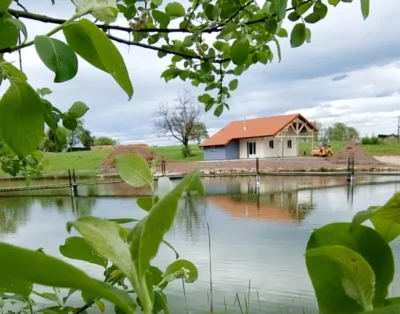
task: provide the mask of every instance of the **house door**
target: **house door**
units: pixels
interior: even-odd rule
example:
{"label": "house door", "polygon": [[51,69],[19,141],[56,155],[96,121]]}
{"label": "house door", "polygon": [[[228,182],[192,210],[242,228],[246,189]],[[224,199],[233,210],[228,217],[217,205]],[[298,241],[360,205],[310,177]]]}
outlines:
{"label": "house door", "polygon": [[256,142],[247,142],[248,158],[256,158]]}

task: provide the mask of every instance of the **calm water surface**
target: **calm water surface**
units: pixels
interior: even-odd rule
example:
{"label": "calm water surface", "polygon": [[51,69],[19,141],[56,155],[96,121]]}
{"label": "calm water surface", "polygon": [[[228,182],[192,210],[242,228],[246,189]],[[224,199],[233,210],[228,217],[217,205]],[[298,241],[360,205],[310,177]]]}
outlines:
{"label": "calm water surface", "polygon": [[[195,283],[186,285],[186,301],[189,313],[206,313],[210,308],[210,275],[209,260],[211,255],[214,311],[225,312],[225,307],[231,313],[241,311],[235,297],[237,292],[243,309],[250,289],[250,313],[308,313],[315,312],[315,301],[311,283],[308,277],[303,256],[306,244],[312,230],[325,224],[337,221],[350,221],[355,213],[372,205],[381,205],[397,191],[397,177],[366,176],[357,178],[353,188],[349,187],[344,177],[262,177],[258,193],[254,178],[204,179],[207,195],[204,199],[187,198],[182,200],[176,222],[166,238],[179,252],[182,258],[192,260],[199,269],[199,280]],[[71,200],[68,189],[22,192],[0,196],[0,240],[32,249],[44,248],[46,253],[61,258],[58,248],[69,235],[65,229],[66,222],[83,215],[92,215],[108,218],[127,217],[142,218],[146,213],[136,206],[136,197],[150,192],[145,189],[134,189],[123,184],[79,186],[79,197]],[[172,313],[187,313],[181,282],[173,282],[166,290]],[[174,260],[174,254],[163,246],[153,264],[163,269]],[[102,268],[87,263],[67,260],[95,277],[102,278]],[[398,274],[390,290],[390,295],[400,295],[400,276]],[[395,266],[400,267],[400,242],[395,240],[392,244],[397,260]],[[206,220],[209,224],[211,243],[210,249]],[[0,182],[0,186],[10,186],[10,182]],[[71,301],[80,303],[79,296]]]}

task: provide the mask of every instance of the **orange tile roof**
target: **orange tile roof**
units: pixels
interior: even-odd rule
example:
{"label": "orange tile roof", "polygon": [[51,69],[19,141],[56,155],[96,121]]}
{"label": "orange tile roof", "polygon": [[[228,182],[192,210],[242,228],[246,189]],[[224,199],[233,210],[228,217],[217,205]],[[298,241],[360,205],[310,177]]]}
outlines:
{"label": "orange tile roof", "polygon": [[[244,125],[244,120],[234,121],[230,123],[200,145],[200,147],[226,145],[233,139],[251,138],[258,137],[274,136],[297,118],[302,120],[315,130],[317,130],[315,126],[306,119],[301,114],[292,114],[288,115],[284,115],[262,118],[252,119],[246,120]],[[246,124],[246,130],[244,127]]]}

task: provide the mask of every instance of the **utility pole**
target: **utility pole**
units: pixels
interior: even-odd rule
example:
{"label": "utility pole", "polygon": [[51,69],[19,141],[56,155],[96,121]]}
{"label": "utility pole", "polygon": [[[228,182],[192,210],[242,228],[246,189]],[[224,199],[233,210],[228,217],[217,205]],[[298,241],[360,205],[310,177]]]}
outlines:
{"label": "utility pole", "polygon": [[398,116],[398,128],[397,137],[397,141],[400,141],[400,116]]}

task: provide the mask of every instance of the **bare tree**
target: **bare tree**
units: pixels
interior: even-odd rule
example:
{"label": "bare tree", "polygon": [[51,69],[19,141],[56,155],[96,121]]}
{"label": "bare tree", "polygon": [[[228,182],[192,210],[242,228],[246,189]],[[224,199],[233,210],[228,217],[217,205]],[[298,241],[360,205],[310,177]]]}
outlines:
{"label": "bare tree", "polygon": [[192,138],[192,135],[195,127],[200,122],[201,110],[199,105],[194,103],[194,97],[186,90],[181,93],[178,96],[175,100],[175,105],[169,105],[167,102],[160,104],[155,114],[157,118],[154,122],[155,131],[159,137],[163,137],[167,136],[172,137],[182,143],[184,147],[183,152],[184,157],[189,157],[191,154],[189,146],[189,142]]}

